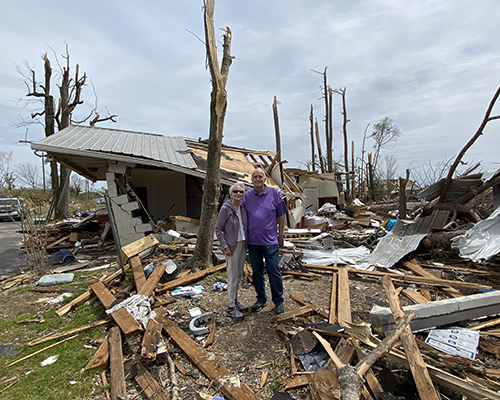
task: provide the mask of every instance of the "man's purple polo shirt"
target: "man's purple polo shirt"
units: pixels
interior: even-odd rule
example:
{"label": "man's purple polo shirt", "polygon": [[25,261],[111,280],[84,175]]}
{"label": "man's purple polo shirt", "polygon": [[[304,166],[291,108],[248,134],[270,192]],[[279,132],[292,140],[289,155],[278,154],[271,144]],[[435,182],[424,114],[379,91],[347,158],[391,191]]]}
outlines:
{"label": "man's purple polo shirt", "polygon": [[277,218],[288,212],[286,205],[277,189],[266,186],[264,192],[260,195],[253,189],[246,192],[242,200],[247,211],[248,219],[248,225],[247,244],[252,245],[263,245],[265,246],[278,244],[277,231]]}

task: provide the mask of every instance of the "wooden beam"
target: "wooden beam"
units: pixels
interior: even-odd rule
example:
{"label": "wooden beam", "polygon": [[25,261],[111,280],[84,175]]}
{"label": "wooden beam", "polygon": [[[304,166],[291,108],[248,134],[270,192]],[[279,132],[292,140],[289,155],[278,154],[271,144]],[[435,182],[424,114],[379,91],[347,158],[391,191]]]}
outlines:
{"label": "wooden beam", "polygon": [[159,242],[153,234],[147,236],[127,245],[122,247],[121,250],[125,256],[129,259],[134,256],[140,254],[141,252],[159,244]]}
{"label": "wooden beam", "polygon": [[[413,261],[403,260],[399,262],[406,268],[411,271],[415,274],[419,276],[427,277],[433,279],[438,279],[434,275],[429,272],[424,270],[420,265]],[[451,297],[457,298],[463,296],[458,290],[451,286],[447,287],[441,287],[440,289]]]}
{"label": "wooden beam", "polygon": [[94,354],[93,356],[84,369],[85,370],[96,368],[105,368],[108,362],[109,358],[109,331],[108,334]]}
{"label": "wooden beam", "polygon": [[136,363],[137,370],[137,374],[135,377],[136,382],[137,382],[147,397],[152,400],[170,400],[170,397],[144,366],[140,363]]}
{"label": "wooden beam", "polygon": [[222,270],[226,268],[226,264],[224,262],[223,264],[209,268],[204,269],[194,273],[191,273],[185,277],[176,279],[159,286],[154,290],[158,293],[162,293],[180,286],[184,286],[200,280],[213,273]]}
{"label": "wooden beam", "polygon": [[146,278],[144,272],[141,260],[139,256],[137,255],[131,257],[129,262],[130,262],[133,272],[134,280],[136,288],[138,292],[146,282]]}
{"label": "wooden beam", "polygon": [[[137,334],[143,330],[140,324],[129,313],[126,308],[122,307],[112,313],[111,316],[115,321],[123,332],[128,337]],[[89,281],[89,285],[106,309],[109,309],[116,299],[100,280]]]}
{"label": "wooden beam", "polygon": [[290,296],[293,300],[304,306],[306,306],[310,308],[323,317],[323,318],[328,319],[329,317],[329,312],[325,310],[325,309],[314,304],[308,300],[299,295],[293,292]]}
{"label": "wooden beam", "polygon": [[166,314],[166,310],[160,307],[153,311],[155,314],[150,316],[146,329],[144,333],[142,342],[141,347],[141,357],[147,359],[151,360],[155,360],[156,358],[157,351],[161,336],[161,332],[164,318]]}
{"label": "wooden beam", "polygon": [[330,303],[330,308],[328,321],[331,325],[337,323],[337,279],[338,273],[336,272],[332,272],[332,285]]}
{"label": "wooden beam", "polygon": [[109,348],[110,370],[111,398],[113,400],[122,400],[127,398],[124,370],[124,362],[123,358],[121,334],[119,328],[115,326],[110,328],[109,333]]}
{"label": "wooden beam", "polygon": [[[400,337],[404,347],[405,351],[414,380],[421,399],[432,400],[440,400],[433,385],[432,381],[410,327],[406,325]],[[383,277],[382,283],[389,305],[394,316],[394,320],[398,322],[403,318],[404,312],[400,304],[390,277]]]}
{"label": "wooden beam", "polygon": [[414,304],[419,304],[428,303],[429,301],[423,296],[420,293],[413,289],[403,289],[402,292],[405,296],[409,298]]}
{"label": "wooden beam", "polygon": [[351,319],[351,310],[350,295],[349,286],[348,271],[346,267],[338,269],[338,307],[337,316],[339,325],[344,327],[352,322]]}
{"label": "wooden beam", "polygon": [[302,306],[304,307],[297,308],[278,315],[272,316],[272,320],[274,324],[278,324],[294,320],[295,319],[300,317],[304,317],[314,313],[313,309],[307,306]]}
{"label": "wooden beam", "polygon": [[258,400],[258,398],[249,387],[240,381],[238,376],[224,368],[217,360],[210,360],[207,351],[198,345],[183,331],[172,321],[167,316],[164,321],[163,327],[165,331],[176,345],[181,349],[188,358],[215,386],[219,388],[224,395],[229,400]]}
{"label": "wooden beam", "polygon": [[[432,286],[451,286],[479,290],[483,290],[487,291],[492,290],[492,286],[479,284],[468,282],[455,281],[435,278],[433,279],[424,277],[405,275],[401,275],[394,273],[390,273],[375,271],[370,271],[353,268],[347,268],[349,273],[352,273],[360,275],[367,275],[375,277],[381,277],[388,276],[394,280],[409,283],[413,283],[424,284]],[[346,268],[345,266],[341,267],[307,264],[303,265],[309,269],[325,271],[332,271],[339,270],[342,268]]]}
{"label": "wooden beam", "polygon": [[153,291],[163,274],[166,268],[166,264],[161,264],[159,265],[155,267],[155,268],[143,286],[138,292],[139,295],[143,295],[147,297],[149,297]]}

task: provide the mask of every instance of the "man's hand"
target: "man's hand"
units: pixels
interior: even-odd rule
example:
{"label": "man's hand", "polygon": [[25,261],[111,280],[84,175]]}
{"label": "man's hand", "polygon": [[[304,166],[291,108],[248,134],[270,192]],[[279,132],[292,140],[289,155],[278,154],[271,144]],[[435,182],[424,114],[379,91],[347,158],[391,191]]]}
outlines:
{"label": "man's hand", "polygon": [[227,256],[231,256],[232,254],[228,246],[227,248],[223,249],[224,254]]}

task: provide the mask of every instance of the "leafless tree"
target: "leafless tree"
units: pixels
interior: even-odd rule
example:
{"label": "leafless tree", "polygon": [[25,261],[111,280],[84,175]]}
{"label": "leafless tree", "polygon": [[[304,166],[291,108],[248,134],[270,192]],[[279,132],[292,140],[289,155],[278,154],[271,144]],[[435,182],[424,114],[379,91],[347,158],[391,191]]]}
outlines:
{"label": "leafless tree", "polygon": [[71,186],[76,196],[78,196],[83,192],[84,180],[81,176],[77,175],[73,175],[71,178]]}
{"label": "leafless tree", "polygon": [[207,171],[203,187],[202,208],[197,243],[193,255],[185,266],[193,270],[212,266],[213,241],[220,189],[220,163],[223,129],[227,106],[227,97],[226,84],[231,63],[233,58],[230,53],[232,34],[230,28],[226,26],[223,38],[223,49],[222,62],[219,70],[213,19],[215,0],[206,0],[204,6],[204,21],[207,62],[210,71],[212,87],[210,109],[210,120],[207,161]]}
{"label": "leafless tree", "polygon": [[390,195],[391,190],[391,186],[390,181],[395,178],[398,164],[397,159],[393,154],[384,157],[384,176],[386,183],[386,189],[387,195]]}
{"label": "leafless tree", "polygon": [[[100,118],[97,112],[97,108],[92,109],[87,116],[79,120],[73,120],[73,114],[77,106],[84,103],[81,97],[83,87],[86,85],[87,77],[86,73],[81,76],[78,63],[75,67],[75,75],[71,77],[70,56],[68,46],[66,45],[65,53],[61,56],[65,61],[64,65],[60,65],[57,55],[55,56],[59,69],[60,82],[58,86],[59,91],[57,104],[51,90],[53,70],[47,53],[43,54],[44,68],[44,83],[37,82],[36,71],[25,61],[24,68],[17,66],[18,71],[25,79],[25,84],[27,89],[26,102],[30,104],[41,102],[42,108],[31,112],[32,123],[39,123],[44,126],[45,136],[48,137],[55,133],[56,129],[61,130],[69,126],[72,122],[81,123],[91,119],[91,125],[98,121],[108,120],[115,121],[116,115]],[[57,218],[63,218],[69,216],[69,179],[71,171],[67,166],[51,161],[51,186],[54,198],[58,200],[55,212]],[[17,126],[23,126],[31,122],[26,121],[22,121]],[[40,121],[39,117],[44,117],[44,122]]]}
{"label": "leafless tree", "polygon": [[38,165],[29,163],[21,163],[16,166],[16,174],[18,182],[25,185],[28,188],[32,189],[36,189],[40,187],[40,171]]}
{"label": "leafless tree", "polygon": [[401,136],[401,132],[399,128],[393,121],[391,117],[385,116],[381,121],[374,125],[372,133],[370,136],[374,141],[372,156],[372,161],[373,169],[377,172],[378,164],[380,156],[381,151],[383,148],[387,148]]}

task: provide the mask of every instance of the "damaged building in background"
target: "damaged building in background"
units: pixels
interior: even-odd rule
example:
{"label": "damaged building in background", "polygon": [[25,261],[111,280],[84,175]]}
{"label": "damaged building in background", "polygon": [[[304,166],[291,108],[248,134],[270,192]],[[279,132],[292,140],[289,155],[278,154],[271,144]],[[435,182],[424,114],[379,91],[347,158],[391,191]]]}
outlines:
{"label": "damaged building in background", "polygon": [[[178,226],[187,219],[196,221],[200,216],[208,146],[206,142],[141,132],[81,126],[71,126],[31,145],[33,150],[47,152],[47,158],[65,165],[91,181],[107,181],[109,201],[121,246],[131,243],[154,231],[158,224],[178,221]],[[282,177],[276,155],[269,151],[259,151],[223,146],[221,161],[221,202],[227,193],[228,187],[238,181],[246,182],[251,189],[251,173],[258,165],[268,172],[267,184],[280,189],[291,211],[288,223],[292,229],[299,224],[305,209],[315,211],[324,203],[338,204],[340,200],[338,182],[333,175],[315,174],[295,169],[288,173],[284,171]]]}

